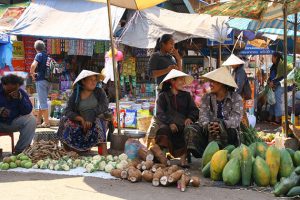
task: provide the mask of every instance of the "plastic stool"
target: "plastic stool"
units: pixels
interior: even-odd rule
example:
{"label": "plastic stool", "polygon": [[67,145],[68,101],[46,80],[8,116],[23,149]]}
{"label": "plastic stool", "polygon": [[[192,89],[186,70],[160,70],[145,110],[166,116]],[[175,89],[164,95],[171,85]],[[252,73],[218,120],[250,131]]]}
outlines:
{"label": "plastic stool", "polygon": [[3,136],[9,136],[11,139],[11,145],[12,153],[16,152],[15,151],[14,140],[14,136],[13,132],[3,133],[5,132],[0,132],[0,137]]}

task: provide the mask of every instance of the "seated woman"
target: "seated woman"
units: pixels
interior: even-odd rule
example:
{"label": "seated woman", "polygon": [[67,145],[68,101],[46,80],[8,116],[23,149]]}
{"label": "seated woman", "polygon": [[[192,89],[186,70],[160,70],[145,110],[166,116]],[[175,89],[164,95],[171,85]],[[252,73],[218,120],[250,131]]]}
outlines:
{"label": "seated woman", "polygon": [[194,102],[190,94],[190,93],[183,91],[183,87],[185,84],[189,84],[193,81],[192,77],[184,73],[177,70],[173,69],[164,79],[160,85],[162,89],[157,101],[157,112],[156,116],[160,122],[160,127],[156,134],[155,142],[163,149],[167,149],[173,157],[181,157],[181,166],[185,167],[187,163],[186,158],[186,147],[184,139],[184,128],[197,120],[199,115],[199,111]]}
{"label": "seated woman", "polygon": [[239,145],[239,138],[238,131],[243,115],[243,104],[241,96],[235,92],[237,85],[229,71],[225,66],[210,72],[203,76],[210,81],[211,92],[203,97],[201,107],[200,105],[199,123],[187,127],[185,131],[185,137],[188,151],[192,153],[196,157],[201,157],[208,143],[212,141],[217,141],[222,148],[230,144],[237,146]]}
{"label": "seated woman", "polygon": [[66,149],[81,152],[90,150],[93,147],[97,145],[101,145],[104,153],[106,153],[106,123],[102,116],[109,112],[108,105],[108,100],[104,91],[100,88],[96,87],[100,74],[86,70],[83,70],[76,79],[73,84],[74,88],[73,93],[70,97],[64,115],[61,120],[58,132],[58,136],[60,140]]}

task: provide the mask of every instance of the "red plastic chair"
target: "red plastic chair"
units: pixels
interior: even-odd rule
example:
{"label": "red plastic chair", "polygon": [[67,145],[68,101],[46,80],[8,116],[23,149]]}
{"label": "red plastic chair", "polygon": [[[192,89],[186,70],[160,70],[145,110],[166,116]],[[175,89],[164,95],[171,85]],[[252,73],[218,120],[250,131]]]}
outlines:
{"label": "red plastic chair", "polygon": [[11,132],[6,133],[0,132],[0,137],[3,136],[9,136],[11,139],[11,145],[12,153],[16,152],[15,151],[14,140],[14,134]]}

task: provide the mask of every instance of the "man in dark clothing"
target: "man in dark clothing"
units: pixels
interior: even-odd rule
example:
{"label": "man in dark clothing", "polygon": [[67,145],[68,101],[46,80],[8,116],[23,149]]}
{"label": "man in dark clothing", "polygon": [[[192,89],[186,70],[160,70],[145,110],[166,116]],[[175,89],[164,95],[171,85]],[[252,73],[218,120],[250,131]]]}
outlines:
{"label": "man in dark clothing", "polygon": [[15,148],[15,152],[18,153],[22,152],[31,142],[35,134],[36,122],[35,117],[31,114],[32,110],[32,105],[26,92],[19,87],[23,85],[24,80],[22,78],[15,75],[10,75],[2,77],[0,87],[0,132],[20,132],[19,140]]}

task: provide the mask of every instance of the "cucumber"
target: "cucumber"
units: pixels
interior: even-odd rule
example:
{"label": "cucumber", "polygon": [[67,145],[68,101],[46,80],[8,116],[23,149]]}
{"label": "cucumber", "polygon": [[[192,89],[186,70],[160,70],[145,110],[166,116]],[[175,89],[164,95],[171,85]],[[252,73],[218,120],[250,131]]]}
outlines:
{"label": "cucumber", "polygon": [[274,195],[278,197],[279,196],[286,195],[289,191],[290,189],[294,187],[298,184],[300,183],[300,176],[294,172],[287,178],[285,178],[281,179],[280,183],[277,185],[276,186],[274,190]]}
{"label": "cucumber", "polygon": [[295,186],[297,187],[293,187],[292,190],[291,188],[287,194],[288,197],[294,197],[300,195],[300,186]]}

